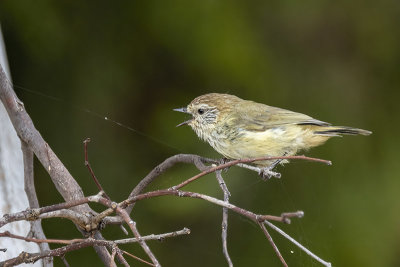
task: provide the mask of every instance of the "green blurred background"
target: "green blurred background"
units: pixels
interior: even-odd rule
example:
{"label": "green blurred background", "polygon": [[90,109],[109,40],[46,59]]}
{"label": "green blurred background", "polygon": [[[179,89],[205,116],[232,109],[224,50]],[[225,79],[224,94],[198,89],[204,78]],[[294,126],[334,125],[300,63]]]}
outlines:
{"label": "green blurred background", "polygon": [[[96,189],[84,165],[82,140],[90,136],[89,156],[92,167],[109,195],[116,201],[123,200],[146,173],[166,158],[177,153],[192,153],[215,158],[220,156],[208,146],[199,140],[189,127],[175,128],[186,117],[171,110],[185,105],[198,95],[210,92],[230,93],[248,99],[305,113],[323,121],[367,129],[375,132],[370,136],[335,138],[322,147],[311,150],[307,155],[333,160],[333,166],[298,161],[279,168],[284,178],[264,182],[253,172],[232,167],[224,176],[232,194],[231,203],[259,213],[278,215],[282,212],[304,210],[305,218],[293,220],[291,225],[278,225],[311,250],[335,266],[400,266],[400,169],[399,158],[400,12],[400,2],[393,0],[371,1],[188,1],[176,0],[154,1],[20,1],[2,0],[0,4],[0,20],[6,44],[15,91],[23,101],[37,128],[80,184],[87,195],[96,193]],[[148,243],[164,266],[227,266],[221,251],[220,229],[221,209],[200,200],[166,197],[137,203],[133,215],[142,234],[169,232],[186,227],[192,229],[192,235]],[[243,217],[230,213],[228,245],[235,266],[281,266],[279,261],[260,229]],[[290,266],[321,266],[278,234],[270,230],[273,237]],[[41,205],[62,202],[44,169],[36,162],[35,178]],[[167,188],[197,173],[193,166],[181,164],[171,169],[152,185],[151,189]],[[72,222],[53,219],[42,222],[48,238],[80,238]],[[67,259],[72,266],[95,266],[102,265],[91,248],[67,254]],[[221,198],[222,194],[213,175],[209,175],[190,185],[187,189]],[[108,226],[103,233],[107,239],[124,238],[118,226]],[[122,247],[138,256],[146,257],[137,245]],[[131,127],[132,131],[104,120],[105,116]],[[143,264],[130,260],[136,267]],[[56,266],[63,264],[56,258]]]}

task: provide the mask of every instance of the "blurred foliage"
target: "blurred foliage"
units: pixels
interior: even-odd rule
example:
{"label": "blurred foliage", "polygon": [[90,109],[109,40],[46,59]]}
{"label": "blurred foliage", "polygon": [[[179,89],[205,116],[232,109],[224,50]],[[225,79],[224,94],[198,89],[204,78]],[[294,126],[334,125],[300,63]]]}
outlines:
{"label": "blurred foliage", "polygon": [[[211,0],[197,1],[169,0],[163,1],[21,1],[2,0],[0,4],[0,17],[16,92],[22,98],[38,129],[81,185],[86,194],[97,193],[83,162],[83,140],[90,136],[89,155],[92,166],[107,192],[117,201],[124,199],[143,176],[165,158],[178,153],[193,153],[210,157],[219,157],[207,144],[201,142],[189,128],[174,128],[185,116],[172,112],[172,108],[184,106],[196,96],[209,92],[226,92],[248,99],[305,113],[323,121],[373,130],[374,134],[368,137],[347,137],[329,141],[325,146],[309,151],[309,155],[332,160],[335,165],[328,167],[314,163],[296,162],[279,168],[284,178],[262,182],[255,173],[232,168],[224,174],[235,204],[259,213],[276,214],[287,211],[305,210],[305,217],[281,227],[321,257],[337,266],[400,266],[400,203],[398,198],[400,185],[399,145],[400,53],[400,2],[392,0],[372,1],[215,1]],[[221,250],[220,231],[221,209],[201,201],[168,197],[137,203],[133,215],[142,234],[159,233],[190,227],[192,235],[149,244],[164,266],[226,266]],[[229,226],[229,249],[235,266],[280,266],[279,261],[261,231],[248,221],[231,212]],[[276,233],[270,231],[290,266],[321,266]],[[43,168],[37,162],[35,177],[41,204],[46,205],[62,201]],[[167,188],[197,173],[193,166],[179,165],[164,174],[151,188]],[[79,238],[79,234],[71,223],[50,220],[43,222],[48,238]],[[72,266],[97,266],[101,264],[90,248],[68,254],[67,259]],[[221,193],[214,177],[210,174],[187,188],[220,197]],[[110,239],[124,237],[118,227],[109,226],[103,234]],[[135,129],[129,130],[104,120],[104,115]],[[145,258],[139,247],[131,245],[125,248]]]}

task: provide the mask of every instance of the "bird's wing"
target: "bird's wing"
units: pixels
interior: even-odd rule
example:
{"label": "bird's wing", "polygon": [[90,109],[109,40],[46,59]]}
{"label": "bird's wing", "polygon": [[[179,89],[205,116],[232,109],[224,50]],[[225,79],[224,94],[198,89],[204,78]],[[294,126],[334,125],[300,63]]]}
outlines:
{"label": "bird's wing", "polygon": [[307,115],[275,107],[269,106],[262,104],[250,101],[245,101],[250,103],[246,103],[240,104],[235,108],[237,112],[235,112],[236,115],[234,119],[234,123],[239,127],[245,130],[254,131],[264,131],[268,129],[289,125],[293,124],[302,125],[311,125],[328,126],[331,124],[321,121],[317,120]]}

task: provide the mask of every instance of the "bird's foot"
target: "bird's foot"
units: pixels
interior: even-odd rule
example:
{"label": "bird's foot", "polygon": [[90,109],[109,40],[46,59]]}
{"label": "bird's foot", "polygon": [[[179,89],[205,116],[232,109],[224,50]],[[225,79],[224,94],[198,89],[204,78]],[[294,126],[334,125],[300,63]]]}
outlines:
{"label": "bird's foot", "polygon": [[[231,161],[230,159],[226,158],[221,158],[219,161],[219,165],[225,164]],[[227,170],[228,172],[229,167],[225,168],[222,170],[226,172]]]}
{"label": "bird's foot", "polygon": [[273,168],[269,167],[265,168],[260,168],[259,172],[258,172],[262,179],[262,180],[266,181],[273,177],[277,178],[281,178],[281,174],[277,172],[272,171]]}
{"label": "bird's foot", "polygon": [[222,158],[220,159],[219,160],[219,164],[224,164],[230,162],[231,160],[227,158]]}
{"label": "bird's foot", "polygon": [[[285,160],[281,159],[277,159],[279,160],[275,160],[269,167],[261,168],[260,167],[259,174],[264,181],[268,180],[273,177],[277,178],[281,178],[281,174],[277,172],[272,171],[277,165],[281,163],[281,164],[285,162]],[[288,155],[287,154],[286,151],[283,155],[284,156]]]}

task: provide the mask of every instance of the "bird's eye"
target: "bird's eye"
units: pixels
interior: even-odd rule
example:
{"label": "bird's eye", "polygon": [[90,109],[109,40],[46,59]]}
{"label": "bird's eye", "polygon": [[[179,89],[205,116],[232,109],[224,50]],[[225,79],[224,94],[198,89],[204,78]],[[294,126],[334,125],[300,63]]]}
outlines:
{"label": "bird's eye", "polygon": [[200,115],[204,113],[204,109],[200,109],[202,108],[198,109],[198,112]]}

